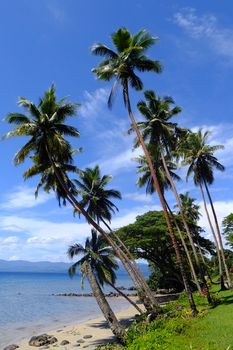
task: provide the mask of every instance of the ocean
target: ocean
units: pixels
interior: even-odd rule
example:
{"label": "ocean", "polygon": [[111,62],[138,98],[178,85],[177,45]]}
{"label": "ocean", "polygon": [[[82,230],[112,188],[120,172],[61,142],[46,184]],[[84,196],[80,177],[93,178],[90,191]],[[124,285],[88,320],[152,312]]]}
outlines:
{"label": "ocean", "polygon": [[[85,279],[85,287],[83,291],[81,285],[80,276],[76,276],[72,279],[65,273],[42,273],[0,272],[0,350],[1,350],[7,345],[18,342],[25,337],[29,338],[34,335],[60,328],[73,323],[79,323],[102,315],[94,298],[90,297],[72,297],[56,296],[51,294],[68,293],[87,293],[91,291],[87,281]],[[120,311],[131,306],[126,300],[122,299],[109,298],[109,301],[114,311]],[[123,285],[128,288],[132,283],[127,275],[118,276],[117,283],[118,286]],[[111,289],[105,288],[106,293]]]}

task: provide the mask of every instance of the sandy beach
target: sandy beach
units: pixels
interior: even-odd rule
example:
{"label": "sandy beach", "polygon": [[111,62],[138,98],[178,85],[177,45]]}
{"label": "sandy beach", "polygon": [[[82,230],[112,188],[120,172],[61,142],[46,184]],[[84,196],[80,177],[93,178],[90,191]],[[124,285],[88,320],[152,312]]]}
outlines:
{"label": "sandy beach", "polygon": [[[56,349],[67,350],[77,348],[82,349],[86,348],[92,350],[96,349],[97,346],[113,341],[115,339],[104,318],[100,317],[95,319],[89,320],[85,322],[64,327],[53,331],[49,331],[47,334],[51,335],[57,338],[57,342],[47,347],[40,347],[40,349],[52,349],[56,346]],[[123,311],[116,313],[119,320],[125,325],[132,321],[138,311],[133,307],[131,307]],[[19,350],[29,350],[36,349],[36,347],[30,346],[28,345],[29,339],[24,339],[19,345]],[[65,345],[61,345],[61,341],[67,340],[69,343]]]}

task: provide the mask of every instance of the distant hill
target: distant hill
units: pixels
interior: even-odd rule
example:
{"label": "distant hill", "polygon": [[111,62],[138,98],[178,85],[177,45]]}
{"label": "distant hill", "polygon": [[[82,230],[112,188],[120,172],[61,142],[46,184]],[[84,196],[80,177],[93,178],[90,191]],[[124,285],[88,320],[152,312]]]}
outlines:
{"label": "distant hill", "polygon": [[[21,260],[8,261],[0,259],[0,272],[28,272],[43,273],[41,272],[48,273],[67,273],[68,268],[70,267],[71,263],[57,262],[50,262],[46,261],[36,262],[32,262]],[[145,276],[148,276],[149,272],[148,271],[148,266],[149,265],[140,263],[139,265],[140,269]],[[118,273],[122,275],[124,275],[128,273],[126,272],[121,264],[119,264],[119,268]]]}

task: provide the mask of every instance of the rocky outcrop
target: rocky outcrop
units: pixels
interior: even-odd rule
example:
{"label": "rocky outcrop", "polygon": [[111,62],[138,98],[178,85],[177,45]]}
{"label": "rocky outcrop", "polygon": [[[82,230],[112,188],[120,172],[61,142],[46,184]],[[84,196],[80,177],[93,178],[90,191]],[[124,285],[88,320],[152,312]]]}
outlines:
{"label": "rocky outcrop", "polygon": [[34,336],[30,339],[29,344],[31,346],[39,347],[45,345],[50,345],[55,343],[59,340],[53,336],[45,334],[41,334],[43,335],[35,336]]}

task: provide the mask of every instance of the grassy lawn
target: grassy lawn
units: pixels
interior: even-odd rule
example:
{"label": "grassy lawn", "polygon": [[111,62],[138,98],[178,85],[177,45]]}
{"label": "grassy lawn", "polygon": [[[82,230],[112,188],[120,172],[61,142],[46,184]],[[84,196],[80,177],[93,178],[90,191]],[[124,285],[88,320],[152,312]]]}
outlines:
{"label": "grassy lawn", "polygon": [[195,295],[196,304],[198,305],[199,315],[195,318],[191,318],[187,305],[187,301],[184,296],[177,303],[172,303],[166,307],[167,315],[155,321],[148,326],[142,323],[133,326],[129,332],[127,343],[128,345],[123,349],[132,350],[186,350],[190,349],[201,350],[233,350],[233,295],[232,291],[217,292],[217,287],[212,291],[212,295],[221,300],[220,304],[210,309],[201,296]]}

